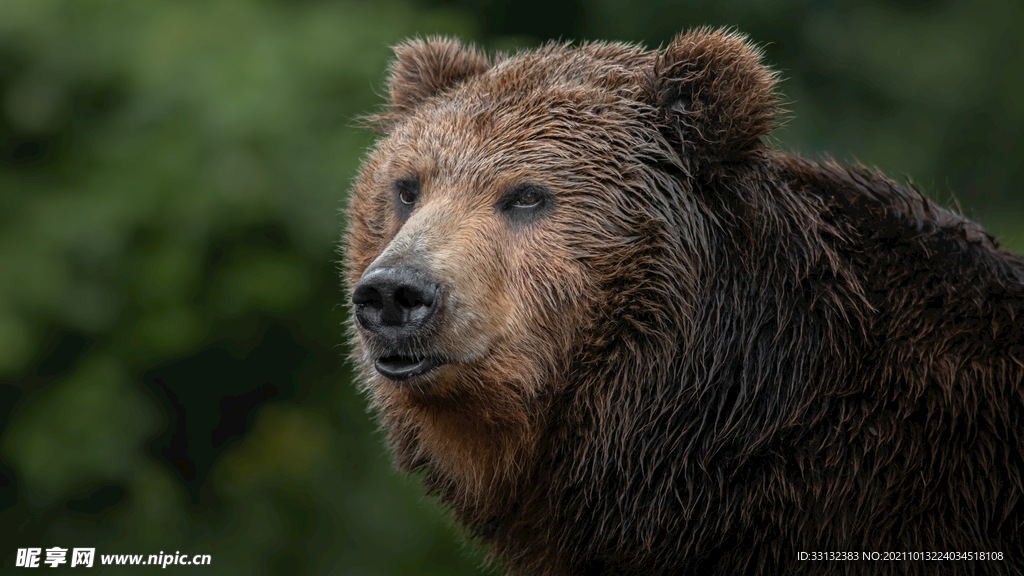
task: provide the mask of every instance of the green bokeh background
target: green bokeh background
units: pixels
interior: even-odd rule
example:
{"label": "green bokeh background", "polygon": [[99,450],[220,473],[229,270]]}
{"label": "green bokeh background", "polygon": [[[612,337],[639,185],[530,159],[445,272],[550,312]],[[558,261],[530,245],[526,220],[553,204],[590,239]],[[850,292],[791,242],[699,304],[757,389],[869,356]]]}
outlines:
{"label": "green bokeh background", "polygon": [[[610,39],[665,44],[678,31],[699,25],[734,26],[764,47],[768,63],[779,70],[792,118],[774,134],[776,147],[872,165],[914,184],[944,205],[958,205],[1014,251],[1024,252],[1024,5],[1017,1],[867,2],[723,0],[670,3],[510,1],[60,0],[0,0],[0,573],[13,572],[17,547],[95,547],[98,554],[211,553],[212,567],[166,569],[191,573],[397,575],[485,574],[482,549],[462,541],[441,508],[392,467],[383,442],[352,383],[343,324],[348,311],[338,277],[337,248],[348,187],[374,135],[355,127],[357,117],[380,106],[390,46],[412,35],[454,34],[492,49],[528,49],[548,40]],[[94,567],[90,573],[129,573],[156,568]]]}

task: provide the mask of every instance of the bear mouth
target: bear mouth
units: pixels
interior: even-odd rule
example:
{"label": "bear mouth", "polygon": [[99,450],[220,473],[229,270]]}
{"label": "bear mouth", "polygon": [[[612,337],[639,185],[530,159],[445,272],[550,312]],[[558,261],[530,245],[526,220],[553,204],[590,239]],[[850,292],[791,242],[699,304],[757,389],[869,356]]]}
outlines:
{"label": "bear mouth", "polygon": [[422,375],[445,363],[437,357],[401,355],[392,355],[382,356],[375,361],[375,369],[382,375],[390,380],[398,382],[406,380],[415,376]]}

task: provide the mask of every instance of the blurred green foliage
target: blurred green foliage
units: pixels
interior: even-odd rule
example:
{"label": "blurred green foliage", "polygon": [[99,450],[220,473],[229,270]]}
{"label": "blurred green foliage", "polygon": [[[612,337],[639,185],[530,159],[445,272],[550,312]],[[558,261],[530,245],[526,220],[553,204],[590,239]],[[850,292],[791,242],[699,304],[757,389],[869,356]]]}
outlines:
{"label": "blurred green foliage", "polygon": [[981,221],[1011,249],[1024,252],[1024,195],[1021,191],[1024,117],[1024,6],[1014,1],[862,3],[730,0],[654,3],[457,0],[452,2],[235,0],[118,2],[107,0],[0,0],[0,392],[0,566],[14,571],[15,550],[24,547],[96,547],[99,554],[211,553],[210,574],[482,574],[482,551],[464,544],[437,504],[423,497],[415,481],[394,472],[346,363],[345,298],[337,274],[336,249],[347,187],[374,136],[354,127],[356,118],[378,106],[391,45],[411,35],[456,34],[494,49],[528,48],[548,39],[617,39],[661,45],[682,29],[705,24],[734,26],[764,46],[768,63],[781,70],[791,118],[775,135],[778,147],[877,166],[894,176],[913,175],[921,190]]}

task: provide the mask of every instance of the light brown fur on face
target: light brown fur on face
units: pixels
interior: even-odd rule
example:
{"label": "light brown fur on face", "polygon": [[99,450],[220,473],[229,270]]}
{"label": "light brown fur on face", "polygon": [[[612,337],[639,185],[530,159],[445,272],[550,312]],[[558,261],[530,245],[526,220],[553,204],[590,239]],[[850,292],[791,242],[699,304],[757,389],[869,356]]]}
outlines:
{"label": "light brown fur on face", "polygon": [[492,59],[451,39],[414,40],[397,48],[384,111],[369,120],[382,134],[354,186],[349,211],[345,269],[353,305],[353,358],[401,468],[422,471],[427,489],[451,507],[455,517],[511,573],[526,575],[929,573],[932,563],[800,562],[797,553],[817,550],[1002,551],[1003,558],[943,564],[952,573],[1020,574],[1024,569],[1024,270],[1024,259],[1005,252],[976,225],[871,170],[813,162],[772,150],[764,142],[779,114],[774,75],[742,35],[703,29],[682,34],[662,50],[612,43],[558,44]]}

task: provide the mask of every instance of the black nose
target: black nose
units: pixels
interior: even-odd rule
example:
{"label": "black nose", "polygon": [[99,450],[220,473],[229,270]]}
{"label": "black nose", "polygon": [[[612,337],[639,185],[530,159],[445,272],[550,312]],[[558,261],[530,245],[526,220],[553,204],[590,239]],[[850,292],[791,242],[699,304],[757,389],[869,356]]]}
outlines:
{"label": "black nose", "polygon": [[410,335],[428,324],[436,311],[439,299],[439,286],[428,273],[406,266],[387,266],[373,269],[364,274],[352,297],[357,321],[367,330],[381,336],[397,339]]}

